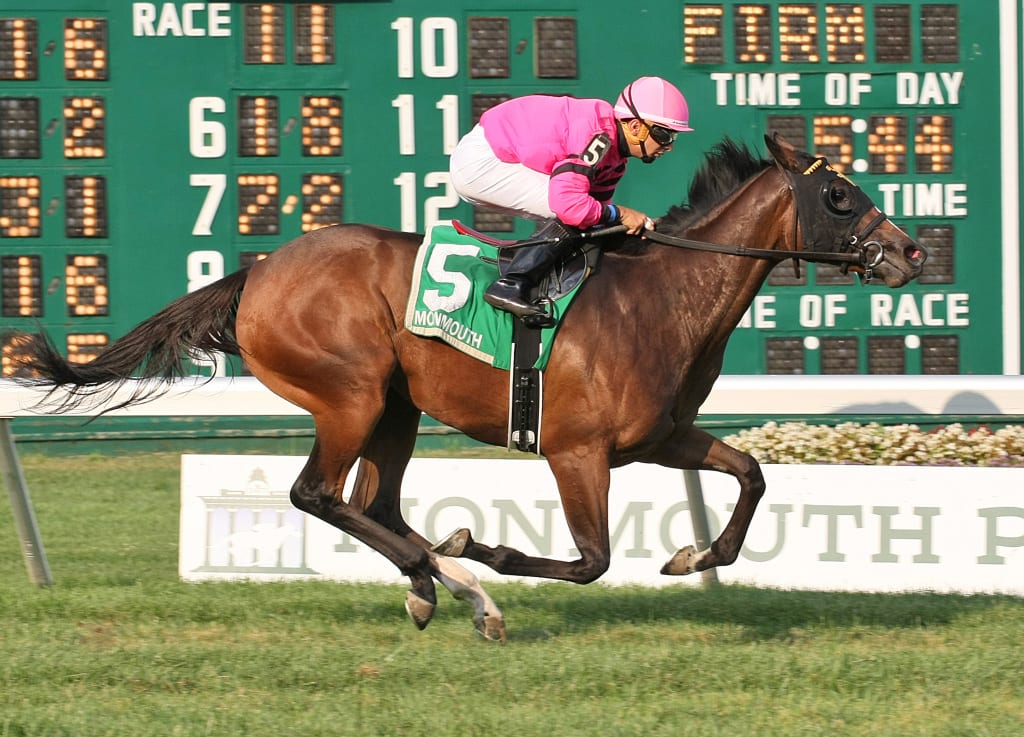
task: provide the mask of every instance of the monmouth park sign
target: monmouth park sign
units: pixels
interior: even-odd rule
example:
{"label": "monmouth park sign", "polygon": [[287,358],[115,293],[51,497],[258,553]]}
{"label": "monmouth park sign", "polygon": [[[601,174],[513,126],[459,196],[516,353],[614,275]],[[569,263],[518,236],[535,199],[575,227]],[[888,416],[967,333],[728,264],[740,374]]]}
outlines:
{"label": "monmouth park sign", "polygon": [[[901,591],[916,590],[1024,593],[1024,470],[1001,468],[764,465],[767,489],[737,563],[717,570],[720,580],[772,587],[857,591]],[[405,582],[390,563],[359,541],[291,507],[288,490],[306,462],[304,457],[187,455],[182,457],[179,573],[185,581],[322,578],[343,581]],[[511,459],[414,459],[409,464],[404,486],[403,513],[412,526],[433,541],[460,527],[469,527],[475,539],[489,545],[509,545],[531,555],[568,559],[578,556],[562,515],[553,477],[543,461]],[[699,584],[700,577],[662,577],[658,569],[677,549],[694,541],[681,472],[635,463],[613,471],[609,509],[613,559],[602,583],[657,585]],[[712,537],[717,536],[732,509],[739,488],[730,476],[702,471],[700,475]],[[464,561],[483,581],[510,580],[485,567]]]}

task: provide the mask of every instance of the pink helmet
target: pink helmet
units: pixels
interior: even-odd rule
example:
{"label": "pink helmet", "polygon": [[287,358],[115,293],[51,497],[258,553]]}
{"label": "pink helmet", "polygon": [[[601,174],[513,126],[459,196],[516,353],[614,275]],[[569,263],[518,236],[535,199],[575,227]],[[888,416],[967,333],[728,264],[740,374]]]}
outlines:
{"label": "pink helmet", "polygon": [[627,86],[619,96],[614,107],[614,113],[618,119],[640,118],[679,132],[688,132],[693,130],[689,125],[688,103],[683,95],[674,85],[659,77],[646,76],[639,78]]}

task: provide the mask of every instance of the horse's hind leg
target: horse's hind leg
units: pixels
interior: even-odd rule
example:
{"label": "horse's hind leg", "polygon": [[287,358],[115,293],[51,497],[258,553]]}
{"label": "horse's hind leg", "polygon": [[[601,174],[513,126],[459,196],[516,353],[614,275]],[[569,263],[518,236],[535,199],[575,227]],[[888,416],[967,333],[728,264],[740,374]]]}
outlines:
{"label": "horse's hind leg", "polygon": [[595,580],[607,570],[610,560],[607,499],[610,482],[607,452],[602,449],[593,449],[587,454],[577,448],[574,452],[548,455],[548,461],[557,481],[566,522],[581,557],[577,560],[565,561],[528,555],[518,550],[502,545],[491,547],[475,541],[468,530],[460,529],[434,546],[434,550],[445,555],[466,557],[482,563],[503,574],[539,577],[564,580],[584,584]]}
{"label": "horse's hind leg", "polygon": [[342,490],[346,479],[360,451],[359,447],[347,447],[344,439],[348,438],[352,445],[356,442],[352,434],[339,429],[337,422],[326,422],[316,417],[317,438],[307,463],[291,490],[291,501],[298,508],[317,517],[360,540],[390,560],[412,582],[412,590],[407,593],[406,608],[414,622],[421,630],[429,623],[436,605],[436,594],[432,579],[434,571],[430,557],[424,548],[398,535],[367,516],[359,508],[342,500]]}
{"label": "horse's hind leg", "polygon": [[504,641],[507,635],[503,615],[474,574],[452,559],[429,551],[430,543],[407,524],[401,513],[400,498],[403,475],[415,445],[421,411],[396,392],[389,392],[384,411],[362,453],[349,503],[382,525],[427,550],[436,571],[434,575],[455,597],[469,602],[474,609],[474,626],[487,639]]}
{"label": "horse's hind leg", "polygon": [[738,557],[757,506],[765,490],[765,482],[759,464],[752,456],[735,449],[706,432],[691,426],[678,440],[660,450],[658,457],[650,459],[664,466],[684,469],[720,471],[734,476],[740,484],[739,498],[728,522],[719,537],[706,550],[698,552],[692,545],[682,548],[662,567],[661,572],[668,575],[683,575],[714,567],[732,564]]}

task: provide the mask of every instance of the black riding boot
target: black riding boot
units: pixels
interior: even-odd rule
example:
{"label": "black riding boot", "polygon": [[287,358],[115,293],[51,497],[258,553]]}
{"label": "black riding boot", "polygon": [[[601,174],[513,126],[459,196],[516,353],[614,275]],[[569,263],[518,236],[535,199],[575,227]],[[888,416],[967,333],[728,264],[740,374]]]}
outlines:
{"label": "black riding boot", "polygon": [[485,301],[495,307],[509,312],[519,317],[544,316],[548,314],[543,307],[530,301],[529,293],[536,284],[562,257],[571,252],[580,240],[579,233],[568,228],[558,221],[552,221],[541,228],[530,240],[540,240],[551,238],[550,242],[516,248],[506,274],[493,283],[484,294]]}

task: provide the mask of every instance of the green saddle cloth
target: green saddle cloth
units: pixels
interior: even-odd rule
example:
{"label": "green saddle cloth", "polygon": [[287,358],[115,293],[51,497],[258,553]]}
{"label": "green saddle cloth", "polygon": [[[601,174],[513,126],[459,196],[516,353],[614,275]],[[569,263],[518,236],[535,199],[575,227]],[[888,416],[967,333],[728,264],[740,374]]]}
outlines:
{"label": "green saddle cloth", "polygon": [[[433,226],[427,233],[417,255],[405,319],[405,328],[416,335],[439,338],[461,351],[494,367],[506,370],[511,369],[511,348],[515,316],[494,308],[483,300],[485,289],[499,277],[497,262],[498,248],[458,232],[446,221]],[[541,329],[541,352],[533,367],[543,370],[548,362],[550,350],[564,314],[583,282],[582,278],[575,287],[553,303],[555,326]]]}

